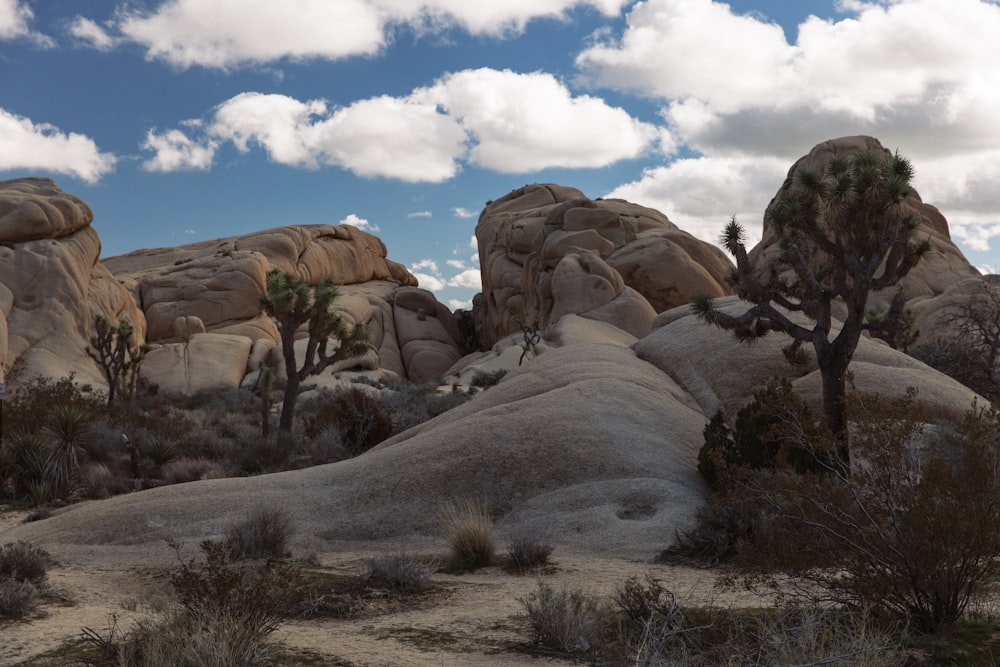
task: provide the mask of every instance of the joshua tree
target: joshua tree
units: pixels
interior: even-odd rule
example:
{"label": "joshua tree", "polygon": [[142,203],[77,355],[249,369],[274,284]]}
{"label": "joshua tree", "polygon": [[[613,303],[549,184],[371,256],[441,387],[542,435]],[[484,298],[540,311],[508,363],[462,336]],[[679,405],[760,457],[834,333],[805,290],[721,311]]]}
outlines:
{"label": "joshua tree", "polygon": [[[929,242],[914,239],[919,223],[907,200],[911,194],[912,165],[904,157],[864,151],[852,157],[833,157],[821,173],[800,166],[794,173],[792,187],[769,205],[764,217],[774,228],[781,253],[768,273],[756,276],[745,252],[743,227],[732,218],[721,240],[737,261],[730,280],[738,296],[754,305],[738,317],[718,310],[709,297],[699,297],[691,304],[697,315],[712,324],[732,331],[740,341],[751,342],[772,331],[784,332],[793,339],[785,351],[790,360],[798,357],[802,343],[812,343],[822,378],[823,406],[831,431],[838,437],[840,458],[849,466],[845,396],[846,373],[862,332],[890,329],[903,314],[904,298],[900,289],[886,312],[872,318],[865,308],[869,293],[896,285],[929,249]],[[842,302],[843,320],[840,332],[833,332],[834,300]],[[788,312],[800,312],[816,322],[811,328],[793,321]],[[795,275],[792,279],[784,272],[790,269]]]}
{"label": "joshua tree", "polygon": [[[335,362],[363,354],[369,350],[367,327],[359,323],[349,330],[342,317],[330,309],[339,294],[331,278],[325,278],[311,288],[301,279],[281,270],[272,270],[267,274],[266,293],[259,298],[262,310],[277,321],[280,334],[283,359],[287,378],[278,430],[287,431],[291,429],[300,383],[308,377],[318,374]],[[294,345],[296,332],[303,325],[307,325],[308,340],[301,366],[297,363]],[[331,337],[339,343],[334,352],[327,352]]]}
{"label": "joshua tree", "polygon": [[91,345],[88,349],[89,353],[99,365],[104,373],[109,386],[108,397],[108,409],[110,410],[117,392],[121,397],[127,410],[130,406],[138,379],[139,368],[149,348],[144,345],[134,345],[135,328],[127,319],[121,319],[117,326],[112,326],[107,318],[97,313],[94,317],[94,326],[95,334],[90,338]]}

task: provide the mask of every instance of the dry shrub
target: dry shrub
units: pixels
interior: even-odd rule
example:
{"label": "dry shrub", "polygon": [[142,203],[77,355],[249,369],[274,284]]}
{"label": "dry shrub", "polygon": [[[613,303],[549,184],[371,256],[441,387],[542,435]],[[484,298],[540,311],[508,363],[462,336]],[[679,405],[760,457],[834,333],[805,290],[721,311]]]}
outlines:
{"label": "dry shrub", "polygon": [[226,470],[220,463],[203,457],[182,457],[163,466],[162,472],[163,480],[169,484],[174,484],[209,479],[216,479],[226,477]]}
{"label": "dry shrub", "polygon": [[285,510],[260,507],[250,512],[244,520],[228,529],[226,535],[226,543],[237,557],[246,559],[283,558],[287,556],[290,538],[294,532],[294,523],[291,516]]}
{"label": "dry shrub", "polygon": [[549,559],[554,549],[545,532],[537,526],[519,525],[514,530],[507,551],[511,570],[519,572],[524,572],[543,567],[549,563]]}
{"label": "dry shrub", "polygon": [[748,570],[741,583],[771,591],[790,602],[833,603],[850,608],[873,608],[899,619],[918,632],[936,632],[951,626],[998,572],[1000,538],[1000,410],[973,406],[960,422],[946,428],[932,426],[913,389],[905,397],[886,399],[878,396],[852,397],[849,408],[854,419],[850,435],[851,471],[833,465],[825,474],[795,474],[788,470],[747,478],[744,492],[766,508],[770,517],[740,555]]}
{"label": "dry shrub", "polygon": [[536,588],[527,598],[520,600],[524,608],[533,633],[535,642],[557,653],[570,655],[587,653],[605,643],[612,634],[616,624],[614,611],[609,601],[587,594],[577,589],[565,589],[557,590],[541,581]]}
{"label": "dry shrub", "polygon": [[83,497],[97,499],[104,499],[130,490],[134,485],[120,475],[116,474],[105,463],[87,463],[80,467],[79,476],[80,492]]}
{"label": "dry shrub", "polygon": [[495,533],[493,521],[488,511],[481,502],[471,499],[448,502],[440,513],[440,525],[451,546],[451,566],[457,569],[470,570],[487,566],[491,563],[495,552]]}
{"label": "dry shrub", "polygon": [[46,578],[47,570],[51,562],[51,557],[45,550],[23,541],[8,543],[0,547],[0,579],[12,579],[20,581],[29,581],[33,583],[41,583]]}
{"label": "dry shrub", "polygon": [[37,606],[38,589],[35,584],[27,580],[5,579],[0,579],[0,619],[22,617],[34,610]]}
{"label": "dry shrub", "polygon": [[385,586],[398,593],[408,593],[426,590],[430,585],[431,568],[406,553],[401,552],[396,554],[387,554],[374,557],[371,561],[368,569],[362,577],[367,582],[371,584]]}

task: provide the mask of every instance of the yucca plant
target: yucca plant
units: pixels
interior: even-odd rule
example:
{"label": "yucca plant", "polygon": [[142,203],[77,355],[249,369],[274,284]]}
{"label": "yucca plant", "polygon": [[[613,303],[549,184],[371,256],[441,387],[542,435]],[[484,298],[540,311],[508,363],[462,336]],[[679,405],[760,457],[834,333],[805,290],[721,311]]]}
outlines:
{"label": "yucca plant", "polygon": [[80,456],[92,432],[92,415],[86,409],[72,405],[58,407],[46,424],[43,430],[51,440],[48,457],[45,463],[42,478],[52,498],[63,498],[71,491],[79,465]]}

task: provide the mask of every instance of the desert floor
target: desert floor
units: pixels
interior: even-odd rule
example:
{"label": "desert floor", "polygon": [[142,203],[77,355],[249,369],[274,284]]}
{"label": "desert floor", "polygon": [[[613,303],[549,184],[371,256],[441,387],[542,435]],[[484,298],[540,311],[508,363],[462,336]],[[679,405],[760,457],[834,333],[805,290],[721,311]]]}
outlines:
{"label": "desert floor", "polygon": [[[373,590],[350,617],[289,620],[271,637],[295,655],[307,656],[312,664],[352,667],[474,667],[567,664],[566,660],[533,651],[521,601],[543,581],[558,589],[562,586],[610,595],[628,576],[652,573],[677,595],[679,600],[694,603],[718,601],[712,573],[695,569],[668,567],[650,561],[618,559],[601,555],[562,552],[557,545],[552,555],[553,568],[544,574],[514,575],[496,567],[465,574],[433,574],[434,593],[393,601],[384,591]],[[123,630],[170,594],[164,576],[169,558],[151,567],[137,567],[134,557],[64,558],[55,552],[57,562],[49,571],[49,583],[68,599],[67,603],[47,602],[27,620],[0,623],[0,666],[64,664],[57,658],[40,657],[80,638],[85,626],[106,634],[112,613]],[[361,574],[374,553],[369,542],[364,549],[316,553],[317,571],[332,574]],[[24,512],[0,513],[0,532],[22,520]],[[443,542],[439,553],[442,558],[447,554]]]}

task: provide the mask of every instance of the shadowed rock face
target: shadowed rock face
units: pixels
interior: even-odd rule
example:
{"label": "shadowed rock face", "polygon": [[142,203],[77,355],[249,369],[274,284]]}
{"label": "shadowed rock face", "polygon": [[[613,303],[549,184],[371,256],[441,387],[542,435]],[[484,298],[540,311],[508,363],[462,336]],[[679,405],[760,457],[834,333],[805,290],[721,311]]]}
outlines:
{"label": "shadowed rock face", "polygon": [[648,332],[655,314],[686,303],[699,294],[719,296],[729,293],[725,280],[730,263],[720,249],[698,240],[678,228],[658,211],[619,200],[589,200],[579,190],[551,184],[525,186],[490,204],[482,212],[476,230],[481,260],[483,291],[474,308],[481,345],[488,346],[525,325],[543,330],[568,313],[610,323],[640,338]]}
{"label": "shadowed rock face", "polygon": [[[947,220],[937,208],[923,202],[915,191],[909,201],[909,206],[921,222],[916,237],[929,240],[931,249],[900,283],[907,300],[907,307],[913,312],[916,327],[922,332],[920,340],[926,340],[942,334],[941,317],[956,302],[982,289],[982,275],[969,262],[951,240]],[[822,174],[827,162],[835,156],[851,156],[867,150],[891,156],[891,152],[875,138],[864,136],[850,136],[822,142],[792,165],[785,180],[772,201],[776,200],[792,186],[795,172],[803,167]],[[780,253],[775,232],[765,218],[762,241],[748,253],[750,261],[758,273],[767,273],[777,261]],[[894,287],[881,293],[872,294],[869,301],[869,309],[882,310],[886,309],[895,293]],[[794,273],[789,273],[788,277],[794,280]],[[920,164],[914,164],[915,169],[919,170]]]}

